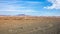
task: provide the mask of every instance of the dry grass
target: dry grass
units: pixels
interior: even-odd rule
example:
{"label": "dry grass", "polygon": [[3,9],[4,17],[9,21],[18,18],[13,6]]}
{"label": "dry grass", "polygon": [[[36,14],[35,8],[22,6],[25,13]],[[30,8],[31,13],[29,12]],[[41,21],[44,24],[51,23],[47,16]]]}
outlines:
{"label": "dry grass", "polygon": [[58,17],[39,17],[27,16],[13,16],[9,17],[11,16],[7,16],[3,17],[5,16],[1,17],[0,15],[0,34],[59,34],[60,29],[59,25],[60,27],[60,17],[56,18]]}

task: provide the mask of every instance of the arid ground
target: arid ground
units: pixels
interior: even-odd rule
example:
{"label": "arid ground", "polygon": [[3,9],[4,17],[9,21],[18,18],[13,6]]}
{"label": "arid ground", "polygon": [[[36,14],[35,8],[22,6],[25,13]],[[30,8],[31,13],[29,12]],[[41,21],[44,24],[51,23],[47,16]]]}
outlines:
{"label": "arid ground", "polygon": [[41,17],[33,16],[0,16],[0,34],[60,34],[60,17],[47,17],[39,16]]}

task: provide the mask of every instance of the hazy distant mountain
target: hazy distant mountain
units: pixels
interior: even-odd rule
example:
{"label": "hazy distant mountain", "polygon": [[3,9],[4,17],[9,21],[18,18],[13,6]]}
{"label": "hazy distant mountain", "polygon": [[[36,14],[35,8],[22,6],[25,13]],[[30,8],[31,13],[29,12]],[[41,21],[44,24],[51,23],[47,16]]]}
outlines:
{"label": "hazy distant mountain", "polygon": [[9,15],[0,15],[1,16],[11,16]]}
{"label": "hazy distant mountain", "polygon": [[19,14],[17,15],[15,16],[27,16],[29,15],[21,14]]}
{"label": "hazy distant mountain", "polygon": [[16,16],[25,16],[25,14],[19,14]]}
{"label": "hazy distant mountain", "polygon": [[18,14],[16,15],[0,15],[1,16],[28,16],[24,14]]}

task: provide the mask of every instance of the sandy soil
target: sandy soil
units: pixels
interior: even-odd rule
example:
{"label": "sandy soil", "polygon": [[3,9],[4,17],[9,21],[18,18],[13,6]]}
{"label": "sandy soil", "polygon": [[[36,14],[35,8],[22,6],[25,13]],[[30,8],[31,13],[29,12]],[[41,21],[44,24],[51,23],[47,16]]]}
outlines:
{"label": "sandy soil", "polygon": [[60,17],[39,17],[27,16],[10,16],[12,17],[8,16],[0,16],[0,34],[60,34],[59,31],[60,33],[60,26],[59,28],[60,24]]}

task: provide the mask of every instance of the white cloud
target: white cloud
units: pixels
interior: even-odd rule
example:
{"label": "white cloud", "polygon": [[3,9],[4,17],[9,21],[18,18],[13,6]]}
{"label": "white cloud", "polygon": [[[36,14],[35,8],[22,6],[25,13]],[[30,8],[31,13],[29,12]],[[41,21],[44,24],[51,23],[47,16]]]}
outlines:
{"label": "white cloud", "polygon": [[52,6],[49,6],[43,8],[52,9],[60,9],[60,0],[47,0],[52,3]]}

